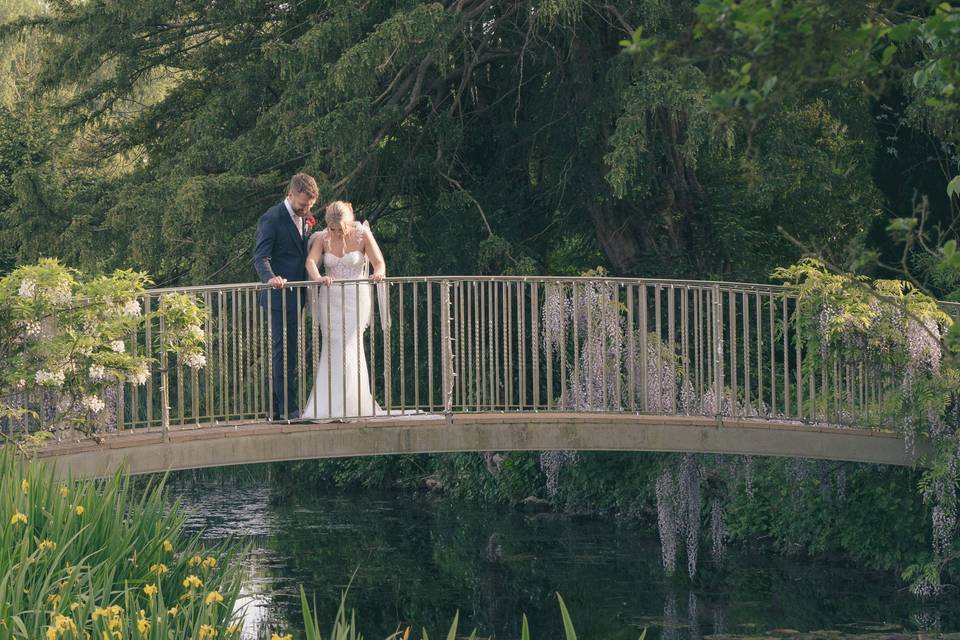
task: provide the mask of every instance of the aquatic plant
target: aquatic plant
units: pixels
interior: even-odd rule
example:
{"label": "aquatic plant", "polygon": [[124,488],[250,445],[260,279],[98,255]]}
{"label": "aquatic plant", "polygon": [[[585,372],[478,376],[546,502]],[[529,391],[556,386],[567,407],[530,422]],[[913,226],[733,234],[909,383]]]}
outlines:
{"label": "aquatic plant", "polygon": [[196,536],[183,535],[184,517],[176,504],[171,508],[163,498],[164,480],[151,483],[142,493],[133,489],[129,478],[118,474],[102,482],[61,480],[51,467],[14,457],[8,450],[0,453],[0,592],[0,619],[5,623],[5,637],[46,639],[93,637],[162,639],[167,638],[237,637],[239,630],[233,608],[240,585],[235,546],[222,545],[207,550]]}
{"label": "aquatic plant", "polygon": [[[356,613],[353,609],[348,616],[346,607],[347,592],[344,591],[327,640],[360,640],[361,636],[357,630]],[[304,627],[306,631],[305,640],[324,640],[319,624],[315,602],[311,605],[302,586],[300,590],[301,609],[303,613]],[[564,640],[577,640],[577,636],[571,616],[561,595],[556,593],[564,632]],[[413,628],[408,625],[385,637],[385,640],[409,640],[412,636]],[[463,636],[458,635],[459,619],[459,612],[456,612],[445,637],[449,640],[454,640]],[[526,616],[522,614],[520,634],[521,640],[531,640],[532,636]],[[292,640],[292,635],[282,636],[274,634],[272,640]],[[429,632],[423,627],[420,634],[421,640],[429,640]],[[466,637],[472,640],[478,637],[475,629]],[[645,640],[646,628],[639,635],[639,640]]]}

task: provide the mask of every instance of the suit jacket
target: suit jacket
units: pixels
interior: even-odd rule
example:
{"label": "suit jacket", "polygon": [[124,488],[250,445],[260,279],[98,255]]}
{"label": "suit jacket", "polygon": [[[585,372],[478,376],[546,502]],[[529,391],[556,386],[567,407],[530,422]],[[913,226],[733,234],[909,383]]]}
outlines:
{"label": "suit jacket", "polygon": [[[291,217],[283,201],[266,211],[258,221],[254,253],[254,267],[261,282],[265,283],[275,276],[281,276],[292,282],[308,280],[305,266],[307,251],[307,246]],[[299,301],[292,290],[287,290],[287,309],[298,308],[291,305],[302,304],[302,290]],[[275,289],[271,291],[272,298],[271,307],[278,310],[282,308],[281,290]],[[267,291],[260,291],[260,304],[267,306]]]}

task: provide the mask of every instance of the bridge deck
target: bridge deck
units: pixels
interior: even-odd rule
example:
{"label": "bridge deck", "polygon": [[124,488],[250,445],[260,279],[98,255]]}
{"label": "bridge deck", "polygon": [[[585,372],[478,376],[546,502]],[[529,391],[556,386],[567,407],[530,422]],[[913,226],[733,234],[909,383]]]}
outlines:
{"label": "bridge deck", "polygon": [[159,428],[105,434],[100,442],[72,438],[48,445],[38,452],[38,457],[52,460],[61,474],[76,478],[103,477],[123,466],[132,474],[290,460],[377,455],[479,451],[546,450],[687,452],[795,457],[896,465],[922,464],[930,453],[927,443],[917,442],[913,456],[905,450],[903,438],[898,434],[869,430],[769,420],[633,414],[576,413],[481,413],[425,414],[358,419],[345,422],[307,423],[239,422],[172,430],[165,435]]}

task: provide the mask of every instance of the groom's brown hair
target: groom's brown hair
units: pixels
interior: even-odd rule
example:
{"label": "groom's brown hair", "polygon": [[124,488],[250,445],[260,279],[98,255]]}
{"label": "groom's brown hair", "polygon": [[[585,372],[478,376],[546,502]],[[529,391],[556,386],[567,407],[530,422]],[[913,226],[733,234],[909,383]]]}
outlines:
{"label": "groom's brown hair", "polygon": [[315,199],[319,198],[319,188],[314,178],[304,172],[299,172],[293,176],[289,184],[288,193],[304,193]]}

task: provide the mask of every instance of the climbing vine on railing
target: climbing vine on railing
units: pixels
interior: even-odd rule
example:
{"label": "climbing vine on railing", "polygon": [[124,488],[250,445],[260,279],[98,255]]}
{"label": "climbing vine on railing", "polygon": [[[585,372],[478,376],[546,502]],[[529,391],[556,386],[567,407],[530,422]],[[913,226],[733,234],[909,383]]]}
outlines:
{"label": "climbing vine on railing", "polygon": [[145,274],[127,270],[88,278],[52,259],[43,259],[36,264],[21,266],[0,280],[0,360],[5,364],[0,371],[0,417],[8,438],[15,439],[22,445],[41,441],[54,430],[66,427],[86,434],[115,427],[119,388],[122,383],[145,384],[151,376],[151,360],[139,352],[130,337],[147,322],[161,318],[165,326],[163,351],[179,355],[188,366],[203,367],[203,312],[193,299],[185,294],[162,299],[159,310],[146,314],[139,299],[151,281]]}
{"label": "climbing vine on railing", "polygon": [[[907,447],[912,449],[915,437],[925,437],[935,448],[935,455],[918,488],[931,508],[933,545],[929,563],[911,565],[904,573],[916,595],[924,597],[940,594],[942,568],[960,555],[957,546],[957,486],[960,461],[960,369],[956,354],[944,349],[944,338],[954,321],[934,300],[907,282],[892,280],[870,280],[855,275],[830,273],[823,263],[810,258],[792,266],[776,270],[772,276],[786,279],[788,289],[798,298],[798,305],[791,319],[806,354],[803,364],[806,373],[838,360],[848,365],[863,365],[872,376],[892,378],[896,383],[880,407],[879,420],[903,432]],[[829,403],[829,397],[822,399],[819,410]]]}

